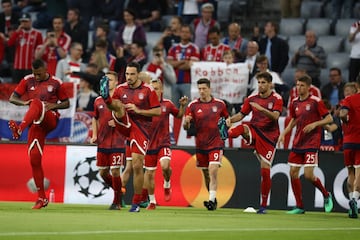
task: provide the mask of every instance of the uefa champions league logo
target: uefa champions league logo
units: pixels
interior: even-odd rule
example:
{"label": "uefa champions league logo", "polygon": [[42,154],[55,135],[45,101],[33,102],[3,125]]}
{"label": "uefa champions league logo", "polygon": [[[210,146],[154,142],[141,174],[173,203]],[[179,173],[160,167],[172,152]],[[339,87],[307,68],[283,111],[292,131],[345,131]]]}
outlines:
{"label": "uefa champions league logo", "polygon": [[73,179],[74,181],[74,185],[77,189],[79,193],[83,194],[86,197],[97,198],[103,196],[109,187],[101,178],[99,174],[99,170],[97,169],[96,162],[96,157],[88,157],[84,160],[78,162],[74,169],[74,175]]}

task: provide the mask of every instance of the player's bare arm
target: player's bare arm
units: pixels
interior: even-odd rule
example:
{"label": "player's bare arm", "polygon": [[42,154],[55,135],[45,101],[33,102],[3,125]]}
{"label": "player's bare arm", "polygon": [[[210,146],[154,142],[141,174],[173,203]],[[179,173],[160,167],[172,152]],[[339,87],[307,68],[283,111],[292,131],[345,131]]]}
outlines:
{"label": "player's bare arm", "polygon": [[341,109],[339,115],[339,116],[343,122],[347,123],[348,121],[348,110],[346,109]]}
{"label": "player's bare arm", "polygon": [[331,115],[329,113],[326,117],[318,121],[312,123],[305,126],[303,130],[304,133],[308,133],[315,129],[315,128],[325,126],[323,125],[329,124],[333,122],[333,119]]}
{"label": "player's bare arm", "polygon": [[294,128],[296,124],[296,120],[293,118],[292,118],[287,126],[284,130],[280,135],[278,139],[277,146],[279,146],[284,143],[284,139],[286,134],[287,134]]}
{"label": "player's bare arm", "polygon": [[160,107],[149,109],[139,109],[135,104],[129,103],[125,105],[125,108],[129,111],[133,111],[138,114],[141,115],[149,117],[156,116],[160,116],[161,114],[161,109]]}
{"label": "player's bare arm", "polygon": [[242,120],[245,116],[240,112],[232,116],[226,120],[227,125],[230,126],[232,122],[233,123],[238,122]]}
{"label": "player's bare arm", "polygon": [[183,125],[183,127],[186,131],[187,130],[190,128],[190,125],[192,118],[190,115],[189,115],[185,116],[185,117]]}
{"label": "player's bare arm", "polygon": [[280,116],[280,112],[276,111],[271,111],[263,107],[257,103],[253,102],[250,102],[249,104],[256,109],[261,112],[265,114],[266,116],[275,121],[278,120],[279,116]]}
{"label": "player's bare arm", "polygon": [[188,102],[188,97],[186,96],[184,96],[179,99],[180,108],[179,106],[179,111],[176,117],[177,118],[182,118],[185,112],[186,107]]}
{"label": "player's bare arm", "polygon": [[21,98],[20,97],[13,93],[12,93],[9,99],[9,102],[18,106],[23,106],[30,105],[31,101],[32,100],[26,100],[28,101],[21,100]]}

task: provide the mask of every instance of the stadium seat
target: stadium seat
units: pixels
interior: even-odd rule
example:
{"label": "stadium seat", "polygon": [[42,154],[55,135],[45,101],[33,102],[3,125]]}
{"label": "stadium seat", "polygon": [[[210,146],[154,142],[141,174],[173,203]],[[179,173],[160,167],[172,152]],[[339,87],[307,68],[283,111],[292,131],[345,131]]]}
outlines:
{"label": "stadium seat", "polygon": [[341,69],[347,69],[349,66],[350,58],[348,53],[347,53],[341,52],[343,53],[331,53],[327,55],[327,59],[326,64],[327,62],[327,68],[337,67]]}
{"label": "stadium seat", "polygon": [[321,69],[320,80],[321,84],[320,89],[328,83],[329,83],[329,68],[323,68],[325,69]]}
{"label": "stadium seat", "polygon": [[150,48],[154,47],[159,40],[162,34],[162,32],[146,32],[146,36],[147,44]]}
{"label": "stadium seat", "polygon": [[344,37],[348,37],[351,25],[357,20],[355,19],[338,19],[335,26],[335,35]]}
{"label": "stadium seat", "polygon": [[344,41],[344,51],[348,53],[352,52],[351,51],[352,46],[347,37]]}
{"label": "stadium seat", "polygon": [[93,46],[93,33],[94,35],[93,31],[88,31],[88,47],[90,50]]}
{"label": "stadium seat", "polygon": [[230,10],[231,10],[230,7],[232,3],[232,1],[218,1],[217,6],[217,19],[220,24],[222,29],[227,29],[227,26],[230,21],[230,15],[231,17]]}
{"label": "stadium seat", "polygon": [[360,2],[356,2],[353,8],[353,16],[355,19],[359,19],[360,17]]}
{"label": "stadium seat", "polygon": [[288,88],[292,88],[295,84],[294,80],[294,76],[296,68],[288,67],[286,67],[282,73],[281,76],[282,80],[290,87]]}
{"label": "stadium seat", "polygon": [[301,35],[304,34],[304,26],[305,20],[300,18],[282,18],[280,22],[280,29],[279,34],[287,36],[297,35]]}
{"label": "stadium seat", "polygon": [[307,19],[310,18],[318,18],[322,17],[322,11],[323,5],[322,1],[302,1],[300,11],[300,17],[303,18]]}
{"label": "stadium seat", "polygon": [[331,20],[326,18],[310,18],[309,20],[308,18],[306,25],[305,30],[313,30],[317,35],[318,36],[328,35],[330,34],[331,24]]}
{"label": "stadium seat", "polygon": [[317,42],[319,46],[323,47],[325,51],[327,54],[332,53],[338,52],[342,51],[343,47],[343,37],[339,36],[320,36]]}
{"label": "stadium seat", "polygon": [[300,46],[304,45],[305,43],[305,36],[303,35],[293,35],[295,36],[290,36],[288,40],[289,49],[289,53],[292,54],[296,52]]}

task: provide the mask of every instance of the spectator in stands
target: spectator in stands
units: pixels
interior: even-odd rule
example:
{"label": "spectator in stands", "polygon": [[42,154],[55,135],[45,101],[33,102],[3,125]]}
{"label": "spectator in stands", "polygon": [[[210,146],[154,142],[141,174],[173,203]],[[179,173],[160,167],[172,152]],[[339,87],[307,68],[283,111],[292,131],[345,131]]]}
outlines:
{"label": "spectator in stands", "polygon": [[78,9],[76,8],[70,8],[67,13],[67,22],[65,23],[64,30],[71,38],[71,41],[74,42],[81,43],[82,45],[83,50],[87,51],[89,46],[88,45],[88,25],[83,22],[80,18],[80,14]]}
{"label": "spectator in stands", "polygon": [[281,16],[283,18],[298,18],[300,17],[300,13],[301,5],[302,0],[280,0]]}
{"label": "spectator in stands", "polygon": [[[287,107],[289,110],[290,104],[295,98],[299,96],[298,90],[296,86],[297,79],[307,74],[306,71],[307,70],[297,68],[295,71],[294,76],[294,80],[295,86],[290,90],[289,97],[287,103]],[[310,95],[312,95],[321,98],[321,93],[320,89],[312,84],[311,83],[309,90]],[[289,112],[288,113],[289,115]]]}
{"label": "spectator in stands", "polygon": [[[15,11],[14,10],[12,6],[12,1],[10,0],[2,0],[1,5],[3,12],[0,13],[0,32],[4,34],[6,38],[9,38],[11,33],[16,29],[18,28],[19,22],[19,13]],[[6,75],[11,76],[11,72],[13,68],[15,50],[15,46],[9,47],[9,46],[5,48],[5,44],[2,39],[1,41],[1,46],[2,44],[1,53],[2,57],[0,63],[0,71],[2,76]],[[4,64],[2,61],[5,59]]]}
{"label": "spectator in stands", "polygon": [[0,33],[0,38],[4,39],[8,46],[15,46],[15,54],[13,76],[13,83],[18,83],[24,76],[32,73],[32,62],[35,57],[35,51],[37,47],[41,45],[43,41],[41,32],[32,28],[31,16],[27,13],[23,13],[19,19],[20,23],[18,28],[10,37],[7,42],[7,39],[3,33]]}
{"label": "spectator in stands", "polygon": [[186,24],[190,24],[195,19],[198,17],[200,12],[198,6],[198,0],[179,0],[178,3],[178,13],[177,15],[181,17],[183,19],[183,23]]}
{"label": "spectator in stands", "polygon": [[78,9],[80,14],[80,18],[84,24],[89,24],[92,18],[92,17],[96,15],[96,10],[97,12],[99,8],[98,3],[100,1],[96,0],[68,0],[68,5],[69,9],[72,8],[76,8]]}
{"label": "spectator in stands", "polygon": [[246,64],[247,64],[249,71],[249,81],[254,77],[257,71],[256,62],[256,60],[259,54],[259,47],[257,42],[255,41],[249,41],[247,45],[247,49],[245,58],[242,61]]}
{"label": "spectator in stands", "polygon": [[181,27],[183,23],[181,17],[177,16],[173,16],[171,19],[170,24],[170,26],[166,27],[164,31],[157,44],[155,45],[157,45],[164,48],[166,52],[167,53],[170,48],[175,45],[175,44],[180,42],[180,33]]}
{"label": "spectator in stands", "polygon": [[288,53],[289,55],[289,47],[286,41],[282,39],[277,36],[279,27],[277,23],[270,21],[268,21],[265,26],[264,31],[266,37],[261,39],[259,43],[260,54],[266,55],[268,59],[269,69],[280,74],[283,72],[288,63],[289,58]]}
{"label": "spectator in stands", "polygon": [[109,70],[112,71],[114,70],[115,66],[116,56],[112,54],[109,50],[108,40],[107,42],[106,39],[98,39],[95,44],[95,51],[102,51],[105,55],[109,66]]}
{"label": "spectator in stands", "polygon": [[330,103],[327,99],[324,99],[323,101],[326,107],[329,111],[331,114],[333,118],[333,122],[328,124],[324,125],[322,129],[321,140],[320,150],[323,151],[337,151],[341,150],[342,144],[342,139],[343,137],[342,132],[341,121],[338,115],[334,113],[333,108]]}
{"label": "spectator in stands", "polygon": [[359,75],[360,69],[360,33],[359,35],[360,29],[360,21],[358,20],[351,25],[349,36],[348,38],[351,44],[350,60],[349,73],[349,82],[355,82],[358,75]]}
{"label": "spectator in stands", "polygon": [[92,46],[92,50],[93,52],[96,46],[96,44],[100,39],[103,43],[105,40],[107,47],[107,52],[110,54],[115,55],[116,53],[113,44],[112,44],[114,40],[115,36],[115,34],[110,30],[108,25],[104,23],[99,25],[96,28],[94,39],[93,43],[94,42],[95,43],[93,47]]}
{"label": "spectator in stands", "polygon": [[258,23],[254,23],[256,24],[253,26],[251,39],[252,41],[256,41],[259,45],[259,43],[261,39],[260,27],[259,27]]}
{"label": "spectator in stands", "polygon": [[143,67],[143,71],[147,71],[148,72],[152,75],[152,79],[160,79],[162,83],[163,87],[163,90],[164,98],[171,99],[171,94],[173,85],[176,84],[176,76],[175,72],[173,68],[170,64],[165,61],[164,54],[164,50],[162,47],[156,46],[152,48],[152,60]]}
{"label": "spectator in stands", "polygon": [[118,29],[118,34],[115,40],[114,45],[115,50],[120,47],[124,49],[124,55],[127,56],[130,54],[130,47],[134,40],[143,41],[146,45],[146,34],[142,25],[140,25],[135,22],[136,16],[136,15],[135,11],[128,8],[126,9],[125,9],[123,14],[124,20],[124,24],[120,26],[119,31]]}
{"label": "spectator in stands", "polygon": [[83,53],[83,48],[81,44],[82,43],[73,42],[71,45],[69,52],[70,54],[65,58],[60,60],[57,65],[56,70],[56,76],[65,82],[74,82],[75,84],[79,84],[80,82],[80,78],[72,73],[75,72],[81,72],[85,71],[86,65],[83,63],[81,58]]}
{"label": "spectator in stands", "polygon": [[345,83],[342,78],[341,71],[339,68],[334,67],[330,69],[329,74],[329,83],[322,87],[321,92],[322,98],[327,100],[331,106],[331,111],[335,110],[336,109],[340,102],[344,97],[344,87]]}
{"label": "spectator in stands", "polygon": [[130,56],[127,61],[128,62],[135,62],[139,63],[141,70],[143,67],[147,62],[147,55],[145,51],[145,45],[143,42],[136,40],[131,44],[130,51]]}
{"label": "spectator in stands", "polygon": [[0,32],[4,33],[6,37],[9,37],[8,32],[9,32],[9,28],[12,28],[19,25],[19,14],[15,11],[13,9],[11,0],[2,0],[1,3],[2,12],[0,14]]}
{"label": "spectator in stands", "polygon": [[190,71],[191,65],[193,61],[199,61],[200,57],[200,53],[199,49],[195,44],[191,42],[192,36],[191,29],[189,25],[183,25],[181,28],[181,42],[172,47],[169,51],[167,57],[167,62],[172,65],[175,71],[177,78],[177,84],[173,87],[172,98],[173,102],[177,103],[179,99],[183,96],[191,97],[191,78]]}
{"label": "spectator in stands", "polygon": [[89,62],[90,63],[92,63],[96,65],[98,69],[98,74],[99,72],[106,73],[109,71],[109,64],[105,54],[104,51],[100,50],[94,50],[96,51],[92,52]]}
{"label": "spectator in stands", "polygon": [[201,60],[204,61],[209,61],[222,62],[223,54],[226,51],[230,50],[230,46],[220,42],[221,32],[220,34],[220,29],[216,27],[212,27],[209,31],[208,36],[210,44],[205,45],[201,52]]}
{"label": "spectator in stands", "polygon": [[225,44],[229,45],[231,49],[235,52],[235,56],[237,60],[243,58],[246,54],[247,47],[248,41],[247,39],[242,37],[241,34],[241,25],[235,22],[228,24],[228,36],[224,38],[222,42]]}
{"label": "spectator in stands", "polygon": [[336,20],[340,18],[351,18],[353,14],[352,15],[354,0],[331,0],[332,12],[331,16],[332,16],[334,20]]}
{"label": "spectator in stands", "polygon": [[130,0],[127,7],[136,11],[138,15],[137,14],[136,22],[141,25],[145,28],[150,30],[151,31],[161,31],[161,24],[160,7],[158,1],[154,0]]}
{"label": "spectator in stands", "polygon": [[[283,82],[278,73],[273,71],[269,70],[268,60],[266,56],[264,55],[259,55],[256,60],[256,64],[258,72],[256,73],[268,72],[270,73],[272,77],[272,81],[273,89],[284,98],[284,96],[288,91],[289,90],[287,85]],[[256,78],[256,74],[251,80],[249,92],[251,92],[251,95],[259,93],[258,92],[258,81]]]}
{"label": "spectator in stands", "polygon": [[218,27],[220,30],[220,26],[219,24],[216,20],[212,18],[212,14],[214,10],[214,6],[210,3],[206,3],[201,6],[201,16],[195,19],[192,23],[192,27],[194,34],[194,42],[198,47],[201,50],[208,42],[208,31],[213,27]]}
{"label": "spectator in stands", "polygon": [[312,84],[320,88],[321,84],[320,80],[320,76],[321,68],[326,66],[326,54],[322,46],[317,45],[317,36],[313,30],[308,30],[305,35],[306,39],[305,44],[299,47],[299,48],[295,53],[291,61],[292,65],[298,68],[306,70],[307,74],[312,78]]}
{"label": "spectator in stands", "polygon": [[94,18],[90,23],[91,29],[95,29],[100,25],[101,25],[105,24],[109,26],[110,30],[115,31],[118,29],[119,25],[122,21],[122,17],[124,8],[125,0],[108,0],[104,1],[101,1],[101,4],[99,4],[99,8],[96,12]]}
{"label": "spectator in stands", "polygon": [[57,62],[66,57],[71,44],[71,37],[64,32],[64,19],[60,16],[54,16],[52,23],[53,28],[47,31],[47,35],[43,45],[39,46],[36,50],[35,54],[35,58],[41,59],[47,63],[48,72],[52,75],[55,75]]}
{"label": "spectator in stands", "polygon": [[98,95],[93,89],[94,82],[93,84],[92,79],[93,78],[87,78],[87,75],[84,75],[80,80],[80,85],[79,90],[77,94],[76,111],[93,111],[94,109],[94,102]]}

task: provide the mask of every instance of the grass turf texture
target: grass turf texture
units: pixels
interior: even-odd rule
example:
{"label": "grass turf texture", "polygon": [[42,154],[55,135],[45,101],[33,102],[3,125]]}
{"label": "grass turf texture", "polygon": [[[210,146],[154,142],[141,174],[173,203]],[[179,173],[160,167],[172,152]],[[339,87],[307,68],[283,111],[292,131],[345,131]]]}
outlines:
{"label": "grass turf texture", "polygon": [[31,210],[32,203],[26,202],[0,202],[0,239],[35,239],[39,240],[46,239],[132,239],[169,239],[173,240],[188,239],[268,239],[289,239],[293,240],[298,239],[350,239],[360,235],[360,219],[348,219],[347,213],[307,212],[301,215],[287,215],[286,211],[270,210],[265,216],[252,213],[243,213],[243,209],[219,209],[215,211],[208,211],[204,208],[187,208],[159,207],[154,211],[148,211],[142,208],[140,213],[128,213],[129,206],[119,211],[107,211],[108,206],[97,205],[50,204],[45,209],[37,210]]}

